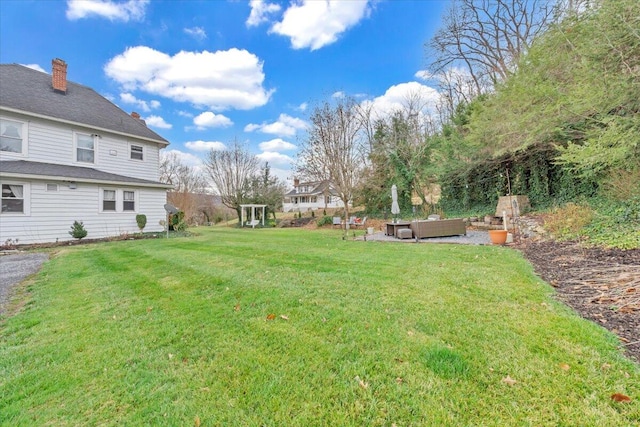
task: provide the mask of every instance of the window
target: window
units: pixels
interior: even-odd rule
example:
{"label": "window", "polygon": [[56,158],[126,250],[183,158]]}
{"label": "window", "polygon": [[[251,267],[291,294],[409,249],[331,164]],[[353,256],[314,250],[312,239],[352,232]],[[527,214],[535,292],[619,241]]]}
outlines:
{"label": "window", "polygon": [[91,163],[95,163],[95,140],[93,136],[88,134],[84,134],[76,133],[76,161],[80,162]]}
{"label": "window", "polygon": [[0,151],[22,154],[24,150],[23,141],[23,127],[22,123],[14,121],[2,119],[0,122]]}
{"label": "window", "polygon": [[6,212],[25,213],[24,207],[24,186],[16,184],[2,184],[1,189],[1,212],[5,213]]}
{"label": "window", "polygon": [[135,145],[131,145],[130,158],[134,160],[143,160],[143,147],[141,146]]}
{"label": "window", "polygon": [[135,211],[135,192],[133,191],[123,191],[123,211]]}
{"label": "window", "polygon": [[115,211],[116,209],[116,191],[114,190],[103,190],[103,196],[102,207],[103,211]]}
{"label": "window", "polygon": [[46,191],[49,192],[57,192],[58,190],[58,186],[57,184],[53,184],[49,183],[47,184],[46,185]]}

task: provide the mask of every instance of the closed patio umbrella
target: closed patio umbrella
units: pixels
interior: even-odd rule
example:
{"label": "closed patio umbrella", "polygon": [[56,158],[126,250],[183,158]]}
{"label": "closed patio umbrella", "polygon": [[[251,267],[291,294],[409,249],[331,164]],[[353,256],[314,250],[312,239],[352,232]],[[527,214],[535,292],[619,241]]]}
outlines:
{"label": "closed patio umbrella", "polygon": [[391,188],[392,200],[391,212],[393,215],[397,215],[400,213],[400,209],[398,204],[398,200],[397,187],[394,183]]}

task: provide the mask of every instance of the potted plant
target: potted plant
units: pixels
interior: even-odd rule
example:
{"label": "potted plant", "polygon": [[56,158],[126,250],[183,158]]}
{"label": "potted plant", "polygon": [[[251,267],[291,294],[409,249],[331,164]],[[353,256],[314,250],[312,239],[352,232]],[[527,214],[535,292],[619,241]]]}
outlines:
{"label": "potted plant", "polygon": [[506,243],[508,231],[506,230],[489,230],[489,236],[492,243],[493,244],[499,245],[503,245]]}

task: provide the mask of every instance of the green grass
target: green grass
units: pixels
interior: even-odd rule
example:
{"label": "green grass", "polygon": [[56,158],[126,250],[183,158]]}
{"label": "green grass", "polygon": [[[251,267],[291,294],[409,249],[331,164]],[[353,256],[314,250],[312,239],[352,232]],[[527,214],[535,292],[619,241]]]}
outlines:
{"label": "green grass", "polygon": [[[533,275],[531,268],[517,252],[506,248],[342,241],[340,230],[238,229],[198,229],[198,237],[131,241],[79,246],[58,251],[29,285],[29,299],[21,312],[0,322],[0,424],[9,426],[146,425],[188,426],[197,425],[270,426],[502,426],[506,425],[627,426],[640,424],[640,368],[622,356],[614,336],[553,300],[552,289]],[[618,392],[631,397],[631,403],[617,403],[609,397]],[[503,381],[507,376],[517,381],[513,386]]]}

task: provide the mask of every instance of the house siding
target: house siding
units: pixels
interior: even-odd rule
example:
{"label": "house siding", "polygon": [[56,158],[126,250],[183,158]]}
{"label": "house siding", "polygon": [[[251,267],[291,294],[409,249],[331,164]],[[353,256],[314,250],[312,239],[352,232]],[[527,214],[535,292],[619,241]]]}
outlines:
{"label": "house siding", "polygon": [[[290,211],[298,212],[298,211],[302,212],[321,209],[325,209],[324,196],[306,196],[309,197],[317,197],[316,202],[308,202],[304,203],[300,202],[296,203],[290,202],[283,202],[283,211],[286,212],[292,212]],[[344,208],[344,204],[337,197],[333,196],[331,202],[326,204],[326,208],[331,209]],[[286,197],[290,199],[294,199],[303,196],[296,196],[292,195]]]}
{"label": "house siding", "polygon": [[[27,244],[74,240],[68,233],[74,221],[82,221],[90,239],[110,237],[139,231],[135,219],[138,213],[147,215],[147,223],[144,232],[160,232],[164,230],[159,222],[165,219],[164,211],[157,209],[166,202],[166,193],[164,189],[144,189],[126,186],[103,186],[92,184],[78,183],[76,189],[70,189],[68,183],[60,181],[20,180],[11,179],[11,182],[20,182],[30,186],[30,198],[24,202],[29,204],[29,215],[0,213],[0,245],[18,239],[18,244]],[[100,193],[102,189],[137,191],[136,212],[100,212]],[[57,184],[59,191],[47,191],[47,184]]]}
{"label": "house siding", "polygon": [[[27,156],[5,152],[0,152],[1,160],[25,160],[58,164],[92,167],[103,171],[136,178],[157,181],[159,177],[159,145],[152,143],[101,132],[96,144],[95,163],[81,163],[75,161],[74,132],[87,133],[97,133],[87,128],[65,126],[52,121],[32,119],[22,115],[12,114],[6,114],[2,112],[1,117],[11,120],[27,123]],[[142,146],[144,155],[142,161],[130,159],[130,144]]]}

